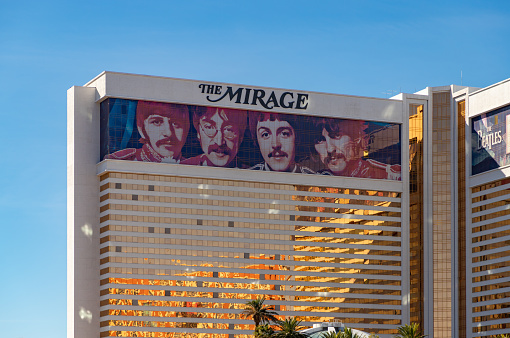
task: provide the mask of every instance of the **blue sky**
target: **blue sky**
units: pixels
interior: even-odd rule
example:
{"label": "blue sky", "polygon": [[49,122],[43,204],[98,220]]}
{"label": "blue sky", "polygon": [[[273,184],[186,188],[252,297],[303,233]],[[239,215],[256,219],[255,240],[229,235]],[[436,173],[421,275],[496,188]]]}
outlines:
{"label": "blue sky", "polygon": [[355,95],[385,97],[390,93],[416,91],[428,86],[461,84],[461,70],[464,85],[483,87],[510,77],[510,2],[502,1],[264,1],[80,1],[0,1],[0,90],[2,130],[5,136],[1,167],[0,210],[2,214],[0,245],[0,288],[3,292],[0,307],[0,336],[8,338],[53,338],[66,336],[66,90],[73,85],[82,85],[104,70]]}

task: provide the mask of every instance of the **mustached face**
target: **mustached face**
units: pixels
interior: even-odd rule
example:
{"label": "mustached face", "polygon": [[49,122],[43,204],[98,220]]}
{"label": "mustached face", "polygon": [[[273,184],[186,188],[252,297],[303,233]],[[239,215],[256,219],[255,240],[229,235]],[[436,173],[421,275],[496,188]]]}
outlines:
{"label": "mustached face", "polygon": [[200,119],[198,129],[198,137],[200,141],[202,149],[209,160],[211,162],[216,166],[226,166],[236,157],[241,139],[238,126],[228,119],[228,115],[219,110],[214,115],[210,116],[204,116]]}
{"label": "mustached face", "polygon": [[[189,124],[184,119],[177,117],[169,117],[156,114],[148,116],[144,121],[144,126],[145,134],[152,148],[162,157],[174,158],[175,159],[179,157],[181,153],[181,150],[185,142],[189,127]],[[144,134],[142,130],[140,130],[140,134]]]}
{"label": "mustached face", "polygon": [[354,159],[354,155],[353,144],[350,136],[346,135],[331,135],[324,129],[323,129],[321,138],[315,142],[315,148],[320,157],[320,160],[325,164],[328,169],[336,175],[343,175],[348,166],[349,162]]}
{"label": "mustached face", "polygon": [[271,120],[268,119],[257,123],[257,141],[259,145],[261,153],[265,161],[273,171],[289,171],[294,163],[295,151],[295,132],[291,125],[287,121]]}

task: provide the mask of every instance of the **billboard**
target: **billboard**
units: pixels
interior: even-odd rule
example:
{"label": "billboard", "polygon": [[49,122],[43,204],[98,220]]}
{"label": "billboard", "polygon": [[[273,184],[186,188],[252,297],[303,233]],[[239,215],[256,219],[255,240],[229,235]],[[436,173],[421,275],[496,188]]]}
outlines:
{"label": "billboard", "polygon": [[510,106],[506,106],[489,113],[482,114],[472,119],[471,142],[472,166],[472,175],[478,174],[490,170],[502,167],[510,164],[510,136],[507,132],[510,127]]}
{"label": "billboard", "polygon": [[221,167],[265,171],[273,171],[308,174],[397,180],[401,180],[401,159],[400,124],[381,122],[299,115],[288,113],[265,112],[228,108],[109,98],[101,103],[101,160],[110,159]]}

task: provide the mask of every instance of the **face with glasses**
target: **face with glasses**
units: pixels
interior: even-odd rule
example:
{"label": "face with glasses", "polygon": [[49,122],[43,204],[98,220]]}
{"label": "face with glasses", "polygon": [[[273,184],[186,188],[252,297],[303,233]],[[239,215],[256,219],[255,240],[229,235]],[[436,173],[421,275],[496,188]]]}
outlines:
{"label": "face with glasses", "polygon": [[200,118],[198,125],[198,136],[202,149],[209,160],[213,165],[222,167],[226,166],[236,157],[242,137],[240,134],[239,124],[236,118],[236,113],[229,112],[221,108],[208,108],[207,113]]}

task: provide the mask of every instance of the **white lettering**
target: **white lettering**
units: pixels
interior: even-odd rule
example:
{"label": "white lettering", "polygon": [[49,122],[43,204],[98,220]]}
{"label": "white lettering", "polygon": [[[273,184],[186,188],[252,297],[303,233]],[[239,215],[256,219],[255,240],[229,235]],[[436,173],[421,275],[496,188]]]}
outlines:
{"label": "white lettering", "polygon": [[492,146],[496,145],[501,143],[502,141],[501,131],[494,132],[492,133],[488,133],[487,135],[483,135],[482,131],[478,131],[477,133],[478,135],[477,150],[479,150],[482,148],[488,149],[492,149]]}

